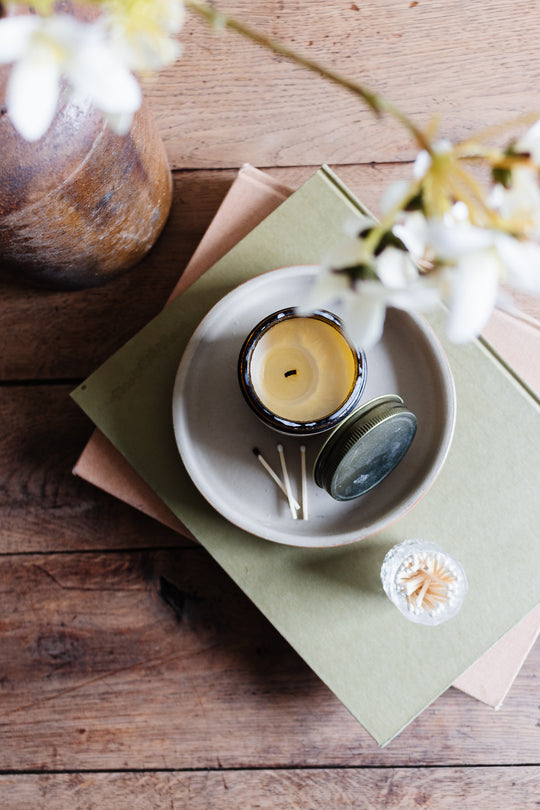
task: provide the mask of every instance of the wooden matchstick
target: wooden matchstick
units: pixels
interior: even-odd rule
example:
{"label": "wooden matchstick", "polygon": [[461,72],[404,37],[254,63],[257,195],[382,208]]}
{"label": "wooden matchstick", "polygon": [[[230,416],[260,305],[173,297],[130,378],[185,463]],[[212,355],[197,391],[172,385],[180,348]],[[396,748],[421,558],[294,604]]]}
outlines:
{"label": "wooden matchstick", "polygon": [[285,460],[283,445],[278,443],[277,448],[281,463],[283,478],[284,482],[292,518],[295,520],[297,519],[297,511],[294,504],[294,497],[293,497],[287,468]]}
{"label": "wooden matchstick", "polygon": [[[257,447],[252,449],[254,454],[262,466],[286,497],[288,497],[287,490],[283,482],[264,458]],[[296,510],[300,510],[300,505],[294,498],[293,501]]]}
{"label": "wooden matchstick", "polygon": [[308,520],[308,501],[307,486],[306,463],[306,448],[303,444],[300,446],[301,462],[301,492],[302,514],[302,520]]}

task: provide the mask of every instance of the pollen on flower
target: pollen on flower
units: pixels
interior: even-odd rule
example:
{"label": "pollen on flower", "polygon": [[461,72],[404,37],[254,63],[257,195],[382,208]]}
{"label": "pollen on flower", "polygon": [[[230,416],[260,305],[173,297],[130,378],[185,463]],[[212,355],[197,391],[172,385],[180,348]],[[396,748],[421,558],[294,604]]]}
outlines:
{"label": "pollen on flower", "polygon": [[179,33],[184,23],[184,6],[182,0],[104,0],[105,19],[112,35],[117,41],[131,67],[138,71],[155,70],[172,63],[180,54],[180,44],[170,36]]}

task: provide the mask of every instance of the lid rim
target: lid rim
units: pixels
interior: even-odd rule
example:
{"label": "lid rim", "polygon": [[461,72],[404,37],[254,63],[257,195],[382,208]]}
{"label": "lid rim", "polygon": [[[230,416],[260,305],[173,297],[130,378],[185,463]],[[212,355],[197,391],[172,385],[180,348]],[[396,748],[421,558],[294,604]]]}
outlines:
{"label": "lid rim", "polygon": [[[340,425],[333,431],[320,450],[313,467],[313,477],[316,485],[327,491],[334,499],[342,501],[355,499],[368,492],[381,482],[396,468],[407,452],[416,434],[417,422],[415,414],[407,409],[401,397],[395,394],[387,394],[373,399],[358,408]],[[381,474],[363,488],[345,496],[340,491],[335,479],[342,464],[346,463],[347,457],[351,452],[364,438],[384,425],[398,418],[406,420],[409,424],[409,429],[390,462],[391,466],[381,469]]]}

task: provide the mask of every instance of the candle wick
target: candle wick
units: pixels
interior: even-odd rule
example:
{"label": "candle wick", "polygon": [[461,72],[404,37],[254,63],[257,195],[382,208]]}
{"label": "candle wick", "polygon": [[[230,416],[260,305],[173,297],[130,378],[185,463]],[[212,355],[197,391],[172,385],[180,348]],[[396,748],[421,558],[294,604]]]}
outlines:
{"label": "candle wick", "polygon": [[296,369],[292,369],[284,373],[284,376],[287,377],[298,374]]}

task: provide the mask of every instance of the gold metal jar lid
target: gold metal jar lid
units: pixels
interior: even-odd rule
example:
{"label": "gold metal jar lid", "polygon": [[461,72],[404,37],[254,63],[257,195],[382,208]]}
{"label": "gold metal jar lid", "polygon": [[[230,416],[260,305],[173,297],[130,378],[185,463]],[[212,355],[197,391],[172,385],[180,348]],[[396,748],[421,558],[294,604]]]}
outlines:
{"label": "gold metal jar lid", "polygon": [[371,400],[348,416],[330,435],[322,447],[315,461],[313,476],[317,485],[326,490],[335,500],[344,501],[356,498],[372,489],[394,470],[409,448],[416,434],[417,424],[416,416],[406,408],[402,399],[398,395],[388,394]]}

